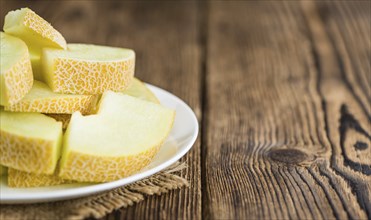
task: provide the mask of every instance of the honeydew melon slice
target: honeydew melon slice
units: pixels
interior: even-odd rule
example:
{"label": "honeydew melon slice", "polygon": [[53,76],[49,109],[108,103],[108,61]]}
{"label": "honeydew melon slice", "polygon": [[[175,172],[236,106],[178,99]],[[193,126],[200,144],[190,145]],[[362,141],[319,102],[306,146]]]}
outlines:
{"label": "honeydew melon slice", "polygon": [[[135,77],[130,85],[123,93],[131,96],[151,102],[159,104],[160,103],[156,96],[149,90],[145,84]],[[48,113],[50,114],[46,114],[46,115],[55,119],[62,122],[62,125],[63,129],[66,129],[69,123],[71,118],[71,114],[58,114]]]}
{"label": "honeydew melon slice", "polygon": [[39,112],[44,113],[67,114],[71,114],[76,111],[79,111],[83,114],[87,114],[91,113],[94,109],[97,103],[98,97],[97,95],[83,95],[61,94],[52,92],[50,88],[45,84],[41,82],[35,80],[32,88],[28,94],[26,94],[24,98],[17,103],[13,105],[7,106],[4,108],[6,111],[19,112]]}
{"label": "honeydew melon slice", "polygon": [[136,78],[135,77],[130,85],[123,93],[134,97],[148,101],[159,104],[160,103],[156,96],[151,92],[143,82]]}
{"label": "honeydew melon slice", "polygon": [[57,48],[62,49],[66,49],[67,45],[65,40],[61,34],[50,25],[47,21],[42,18],[29,8],[23,8],[18,10],[10,11],[5,17],[3,30],[7,33],[13,35],[22,39],[28,46],[31,57],[32,67],[34,74],[34,78],[38,80],[42,80],[42,76],[40,73],[40,59],[42,48],[47,47]]}
{"label": "honeydew melon slice", "polygon": [[20,38],[26,42],[30,49],[30,52],[41,52],[42,47],[53,47],[57,48],[66,49],[67,44],[65,40],[61,34],[51,26],[52,25],[35,13],[35,12],[28,8],[20,9],[8,12],[4,20],[4,26],[3,28],[6,33],[16,36]]}
{"label": "honeydew melon slice", "polygon": [[12,168],[23,171],[37,173],[52,174],[54,171],[58,160],[60,156],[60,150],[62,138],[62,122],[56,122],[54,119],[39,113],[27,113],[7,112],[3,110],[0,110],[0,164]]}
{"label": "honeydew melon slice", "polygon": [[97,115],[82,116],[79,112],[73,114],[69,125],[65,134],[59,176],[64,179],[69,179],[84,182],[105,182],[120,179],[136,172],[148,165],[159,149],[171,130],[176,112],[160,105],[122,94],[109,91],[103,94]]}
{"label": "honeydew melon slice", "polygon": [[135,54],[133,50],[127,49],[93,45],[79,44],[68,44],[67,50],[63,50],[48,48],[43,48],[42,61],[43,77],[45,81],[54,92],[68,94],[101,94],[107,90],[122,92],[129,86],[134,76]]}
{"label": "honeydew melon slice", "polygon": [[37,187],[50,186],[71,183],[72,181],[59,178],[57,172],[55,172],[51,175],[30,173],[10,168],[8,171],[8,186],[11,187],[21,188],[32,187]]}
{"label": "honeydew melon slice", "polygon": [[[50,186],[68,183],[72,182],[61,178],[59,178],[56,171],[53,175],[37,174],[25,172],[13,169],[9,169],[8,184],[11,187],[35,187]],[[138,98],[155,103],[159,103],[157,98],[139,79],[135,78],[131,84],[123,93]],[[55,119],[62,122],[63,126],[63,129],[66,129],[69,122],[71,118],[71,114],[46,114],[46,115]]]}
{"label": "honeydew melon slice", "polygon": [[31,88],[33,83],[33,78],[30,59],[27,46],[23,41],[15,37],[6,34],[2,32],[0,32],[0,76],[0,104],[4,106],[11,105],[16,103],[24,97]]}

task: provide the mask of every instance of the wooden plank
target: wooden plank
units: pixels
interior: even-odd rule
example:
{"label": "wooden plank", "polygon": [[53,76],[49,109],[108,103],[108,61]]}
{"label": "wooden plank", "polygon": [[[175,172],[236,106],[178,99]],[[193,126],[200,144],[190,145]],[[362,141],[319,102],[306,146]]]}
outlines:
{"label": "wooden plank", "polygon": [[370,9],[369,2],[330,5],[326,4],[315,5],[311,1],[299,2],[246,1],[242,2],[210,2],[208,29],[206,91],[206,107],[204,136],[206,148],[203,153],[204,180],[203,199],[203,216],[207,219],[309,219],[349,218],[358,219],[370,218],[370,175],[369,171],[370,153],[370,113],[369,109],[370,81],[370,48],[367,39]]}
{"label": "wooden plank", "polygon": [[[133,2],[105,1],[60,1],[56,2],[40,1],[6,1],[2,1],[1,18],[9,11],[16,8],[28,6],[50,22],[58,30],[62,33],[68,42],[81,42],[133,48],[136,52],[136,76],[147,82],[158,86],[175,94],[188,103],[197,114],[198,118],[201,119],[200,72],[200,59],[201,53],[199,41],[199,16],[197,8],[197,3],[193,2],[174,3],[170,2],[143,2],[137,3]],[[182,161],[186,161],[189,167],[186,171],[183,171],[181,175],[189,180],[190,188],[178,190],[161,196],[152,196],[139,204],[126,209],[119,210],[105,218],[110,219],[201,219],[200,139],[197,141],[193,148]]]}
{"label": "wooden plank", "polygon": [[[122,3],[116,1],[111,4],[102,3],[98,6],[99,10],[106,11],[101,19],[108,25],[106,32],[107,43],[119,46],[131,46],[136,52],[137,57],[136,64],[136,75],[148,82],[170,91],[187,102],[201,119],[201,101],[200,90],[201,86],[200,62],[201,54],[199,42],[199,17],[196,2],[162,2]],[[182,161],[187,161],[189,168],[181,174],[190,181],[190,187],[161,196],[151,196],[144,201],[129,208],[120,210],[119,214],[121,219],[201,219],[201,199],[200,140],[197,141],[193,148]]]}

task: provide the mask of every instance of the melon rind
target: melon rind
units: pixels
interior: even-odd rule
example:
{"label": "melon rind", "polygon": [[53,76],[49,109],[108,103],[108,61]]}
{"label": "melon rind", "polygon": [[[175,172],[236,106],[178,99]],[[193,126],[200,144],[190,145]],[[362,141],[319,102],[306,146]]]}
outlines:
{"label": "melon rind", "polygon": [[54,171],[60,156],[60,150],[62,138],[62,123],[58,122],[51,118],[39,113],[26,113],[6,112],[0,109],[0,164],[12,168],[23,171],[37,173],[52,174]]}
{"label": "melon rind", "polygon": [[33,76],[30,59],[27,46],[23,41],[17,38],[1,32],[1,38],[0,42],[1,46],[0,55],[0,89],[1,87],[0,96],[0,104],[4,106],[12,105],[18,102],[29,92],[32,87],[33,83]]}
{"label": "melon rind", "polygon": [[29,44],[30,51],[31,53],[36,52],[41,52],[41,49],[45,47],[53,47],[57,48],[66,49],[67,44],[64,38],[57,30],[53,28],[51,24],[35,13],[35,12],[28,8],[20,9],[8,12],[4,20],[4,32],[18,37],[25,41],[28,46]]}
{"label": "melon rind", "polygon": [[40,65],[41,59],[40,59],[42,48],[49,47],[62,49],[66,49],[67,45],[66,41],[62,35],[49,23],[29,8],[24,8],[12,11],[11,11],[5,16],[3,29],[6,33],[17,37],[23,40],[28,46],[31,59],[33,73],[36,80],[43,80]]}
{"label": "melon rind", "polygon": [[53,174],[51,175],[30,173],[10,168],[8,171],[8,186],[11,187],[20,188],[37,187],[41,187],[58,185],[63,184],[71,183],[74,181],[66,180],[62,179],[58,177],[57,171]]}
{"label": "melon rind", "polygon": [[140,170],[149,164],[158,151],[170,132],[175,116],[175,111],[159,105],[123,94],[107,91],[102,97],[97,115],[82,116],[79,112],[73,114],[69,125],[65,134],[59,176],[64,179],[69,179],[81,182],[106,182],[116,180],[130,175]]}
{"label": "melon rind", "polygon": [[47,116],[53,118],[57,121],[62,122],[62,127],[64,130],[67,129],[69,123],[71,119],[72,114],[44,114]]}
{"label": "melon rind", "polygon": [[124,91],[130,84],[134,76],[135,60],[135,54],[133,50],[128,49],[103,46],[80,44],[68,44],[67,50],[61,50],[49,48],[44,48],[42,56],[42,66],[43,78],[53,92],[67,94],[83,94],[88,95],[101,94],[108,90],[119,92]]}
{"label": "melon rind", "polygon": [[6,111],[19,112],[38,112],[43,113],[66,114],[71,114],[74,112],[79,111],[83,114],[87,114],[91,113],[94,109],[97,103],[98,99],[98,95],[83,95],[61,94],[56,93],[52,92],[50,88],[45,84],[41,82],[35,80],[32,88],[28,94],[26,94],[24,98],[17,103],[13,105],[7,106],[5,108]]}

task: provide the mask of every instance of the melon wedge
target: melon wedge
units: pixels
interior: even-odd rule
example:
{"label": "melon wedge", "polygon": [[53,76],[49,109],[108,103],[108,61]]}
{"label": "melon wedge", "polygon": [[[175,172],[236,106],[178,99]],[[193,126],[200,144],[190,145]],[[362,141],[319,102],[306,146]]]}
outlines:
{"label": "melon wedge", "polygon": [[28,49],[25,43],[21,40],[15,37],[6,34],[0,31],[0,42],[1,46],[0,55],[0,86],[1,90],[0,99],[0,104],[4,106],[15,104],[23,98],[31,88],[33,83],[33,78],[29,54]]}
{"label": "melon wedge", "polygon": [[62,138],[62,122],[57,122],[52,118],[51,118],[39,113],[25,113],[7,112],[0,109],[0,164],[15,169],[28,172],[51,174],[54,172],[57,162],[60,156],[60,150]]}
{"label": "melon wedge", "polygon": [[65,40],[61,34],[56,30],[45,20],[29,8],[23,8],[18,10],[10,11],[5,17],[3,30],[7,33],[18,37],[25,41],[29,47],[31,53],[36,52],[41,52],[42,47],[54,47],[64,49],[66,49],[67,45]]}
{"label": "melon wedge", "polygon": [[[13,169],[10,169],[8,176],[8,185],[11,187],[37,187],[57,185],[74,182],[72,181],[63,179],[58,176],[56,171],[53,175],[37,174],[25,172]],[[134,79],[130,86],[123,93],[137,98],[156,103],[160,103],[159,102],[155,95],[138,79],[134,77]],[[55,119],[62,122],[63,126],[63,129],[66,129],[69,122],[71,118],[71,114],[46,114],[46,115]]]}
{"label": "melon wedge", "polygon": [[35,80],[32,88],[28,94],[21,100],[17,103],[13,105],[7,106],[5,108],[6,111],[19,112],[39,112],[44,113],[67,114],[71,114],[76,111],[79,111],[83,114],[87,114],[91,113],[94,109],[97,103],[98,97],[97,95],[83,95],[61,94],[52,92],[50,88],[45,84],[41,82]]}
{"label": "melon wedge", "polygon": [[40,73],[40,59],[42,48],[47,47],[66,49],[67,45],[65,40],[61,34],[56,30],[46,21],[29,8],[23,8],[18,10],[10,11],[5,17],[3,30],[7,33],[13,35],[22,39],[28,46],[31,57],[32,67],[34,74],[34,78],[38,80],[42,80],[42,76]]}
{"label": "melon wedge", "polygon": [[143,82],[136,78],[135,77],[130,85],[123,93],[137,98],[152,102],[159,104],[160,103],[156,96],[151,92]]}
{"label": "melon wedge", "polygon": [[69,179],[84,182],[105,182],[119,179],[135,173],[148,165],[159,149],[171,130],[175,115],[175,111],[159,105],[123,94],[107,91],[102,97],[97,115],[82,116],[79,112],[73,114],[69,125],[65,134],[59,176],[64,179]]}
{"label": "melon wedge", "polygon": [[[156,96],[149,90],[145,84],[135,77],[130,85],[123,93],[131,96],[151,102],[159,104],[160,103]],[[46,114],[46,115],[55,119],[62,122],[62,125],[63,129],[66,129],[69,123],[71,118],[71,114],[58,114],[48,113],[50,114]]]}
{"label": "melon wedge", "polygon": [[38,187],[51,186],[69,183],[73,182],[69,180],[65,180],[58,177],[57,171],[53,174],[51,175],[30,173],[10,168],[8,171],[8,186],[11,187],[21,188],[34,187]]}
{"label": "melon wedge", "polygon": [[42,59],[43,77],[45,81],[54,92],[68,94],[101,94],[107,90],[122,92],[129,86],[133,78],[134,73],[135,57],[134,50],[94,45],[76,44],[69,44],[67,50],[62,50],[47,48],[43,49]]}

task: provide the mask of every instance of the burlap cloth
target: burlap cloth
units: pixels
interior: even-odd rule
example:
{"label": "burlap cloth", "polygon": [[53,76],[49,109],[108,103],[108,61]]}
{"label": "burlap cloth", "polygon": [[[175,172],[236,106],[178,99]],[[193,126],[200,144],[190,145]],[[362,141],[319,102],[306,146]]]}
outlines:
{"label": "burlap cloth", "polygon": [[176,174],[177,172],[187,167],[184,163],[176,163],[165,170],[146,179],[106,192],[97,195],[71,200],[56,202],[35,204],[15,205],[8,205],[0,204],[0,220],[17,219],[83,219],[89,217],[93,217],[98,218],[102,217],[116,209],[127,207],[144,200],[146,196],[153,195],[159,195],[184,186],[188,186],[188,181]]}

